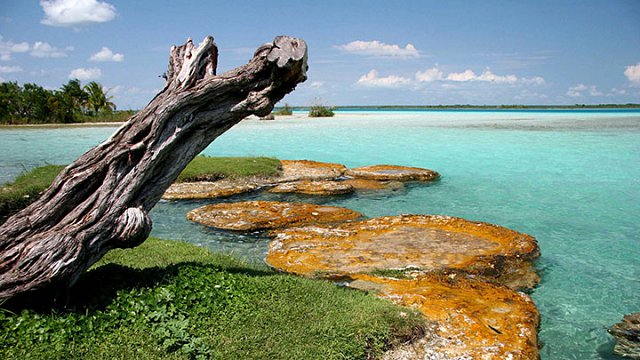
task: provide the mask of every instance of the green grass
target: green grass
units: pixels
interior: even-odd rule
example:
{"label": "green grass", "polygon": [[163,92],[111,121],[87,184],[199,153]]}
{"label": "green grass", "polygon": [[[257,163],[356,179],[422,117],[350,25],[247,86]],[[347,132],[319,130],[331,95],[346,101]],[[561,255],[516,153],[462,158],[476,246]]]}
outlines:
{"label": "green grass", "polygon": [[191,163],[187,166],[179,176],[177,181],[191,181],[214,180],[222,178],[237,178],[251,176],[269,176],[278,174],[281,169],[281,165],[278,159],[267,157],[209,157],[200,155],[193,159]]}
{"label": "green grass", "polygon": [[60,305],[40,311],[26,309],[0,312],[0,358],[77,359],[157,359],[161,358],[174,359],[361,359],[375,357],[391,344],[411,338],[422,329],[423,321],[416,313],[358,291],[341,288],[327,282],[294,277],[247,265],[230,257],[211,254],[207,250],[184,243],[150,238],[138,248],[112,251],[83,277]]}
{"label": "green grass", "polygon": [[17,177],[14,182],[3,185],[0,189],[0,224],[9,216],[32,203],[39,197],[42,192],[48,188],[55,178],[65,167],[61,165],[46,165],[24,173]]}
{"label": "green grass", "polygon": [[[177,181],[189,181],[216,180],[222,178],[239,178],[249,176],[269,176],[277,174],[281,171],[281,165],[278,159],[267,157],[214,157],[198,156],[187,166],[179,176]],[[59,165],[46,165],[21,174],[14,182],[6,184],[0,188],[0,223],[4,222],[7,218],[36,200],[43,191],[47,189],[55,178],[65,166]]]}

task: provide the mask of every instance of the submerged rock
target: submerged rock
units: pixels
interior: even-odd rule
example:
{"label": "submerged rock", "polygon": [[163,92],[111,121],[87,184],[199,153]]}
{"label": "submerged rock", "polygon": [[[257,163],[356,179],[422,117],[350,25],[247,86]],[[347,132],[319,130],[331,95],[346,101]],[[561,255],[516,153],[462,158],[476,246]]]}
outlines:
{"label": "submerged rock", "polygon": [[540,321],[539,314],[533,302],[527,295],[513,291],[507,288],[460,276],[437,276],[429,275],[410,280],[403,280],[383,278],[367,275],[353,275],[347,280],[350,287],[374,292],[380,297],[389,299],[398,304],[419,309],[430,323],[437,324],[417,342],[403,345],[387,353],[384,359],[538,359],[537,329]]}
{"label": "submerged rock", "polygon": [[432,181],[436,180],[441,176],[437,172],[429,169],[391,165],[372,165],[346,170],[345,175],[355,178],[369,179],[370,180],[387,181],[391,180],[398,181]]}
{"label": "submerged rock", "polygon": [[224,203],[209,205],[191,211],[186,215],[189,220],[220,229],[243,231],[251,231],[280,228],[287,226],[297,226],[311,224],[320,224],[337,223],[354,220],[363,216],[359,213],[346,208],[302,203],[296,203],[269,201],[250,201],[246,202]]}
{"label": "submerged rock", "polygon": [[344,165],[335,163],[329,163],[306,160],[281,160],[282,168],[282,175],[275,179],[274,182],[282,183],[303,180],[334,180],[342,176],[347,169]]}
{"label": "submerged rock", "polygon": [[294,182],[284,183],[276,186],[268,190],[269,192],[276,193],[295,193],[311,195],[336,195],[352,193],[354,191],[354,187],[348,183],[329,180],[303,180]]}
{"label": "submerged rock", "polygon": [[348,179],[343,181],[343,183],[348,184],[354,187],[356,191],[384,190],[388,190],[392,191],[404,189],[404,183],[397,181],[382,181],[363,179],[358,179],[354,178],[352,179]]}
{"label": "submerged rock", "polygon": [[266,260],[271,266],[288,272],[310,276],[321,274],[328,275],[338,275],[362,273],[391,273],[411,276],[426,273],[450,273],[461,272],[475,275],[493,282],[504,283],[514,288],[531,288],[538,282],[538,278],[529,261],[539,257],[539,249],[535,238],[497,225],[444,216],[424,215],[402,215],[376,218],[332,227],[324,226],[311,226],[285,229],[271,232],[276,237],[270,244]]}
{"label": "submerged rock", "polygon": [[640,313],[635,313],[624,316],[623,322],[615,324],[607,331],[616,338],[616,344],[613,350],[615,354],[632,359],[640,359]]}
{"label": "submerged rock", "polygon": [[170,186],[163,195],[162,198],[166,200],[200,199],[204,199],[226,197],[237,195],[254,191],[260,188],[258,184],[250,182],[237,180],[230,180],[224,179],[213,182],[206,182],[208,181],[198,182],[175,183]]}

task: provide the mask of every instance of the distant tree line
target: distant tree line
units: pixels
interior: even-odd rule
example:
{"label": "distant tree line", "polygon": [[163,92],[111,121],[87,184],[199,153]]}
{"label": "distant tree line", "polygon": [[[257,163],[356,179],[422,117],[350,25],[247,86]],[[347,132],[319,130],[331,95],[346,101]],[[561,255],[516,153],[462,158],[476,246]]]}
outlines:
{"label": "distant tree line", "polygon": [[108,96],[102,85],[94,81],[82,86],[79,80],[73,79],[56,90],[50,90],[29,82],[21,86],[16,82],[6,82],[0,83],[0,123],[11,124],[68,123],[91,121],[95,118],[106,118],[112,120],[116,107],[112,101],[112,96]]}

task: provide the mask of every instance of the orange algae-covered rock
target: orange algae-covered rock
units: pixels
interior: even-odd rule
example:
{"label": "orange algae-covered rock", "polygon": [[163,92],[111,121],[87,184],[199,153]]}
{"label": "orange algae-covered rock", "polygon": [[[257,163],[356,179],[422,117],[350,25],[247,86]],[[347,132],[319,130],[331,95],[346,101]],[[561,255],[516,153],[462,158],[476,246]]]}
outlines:
{"label": "orange algae-covered rock", "polygon": [[386,181],[390,180],[401,181],[431,181],[436,180],[441,176],[437,172],[429,169],[391,165],[372,165],[346,170],[345,175],[356,178],[360,178],[372,180]]}
{"label": "orange algae-covered rock", "polygon": [[281,160],[282,170],[282,175],[272,180],[276,182],[289,182],[301,180],[333,180],[338,178],[343,175],[347,168],[341,164],[320,162],[308,160]]}
{"label": "orange algae-covered rock", "polygon": [[[533,270],[528,261],[540,256],[537,241],[533,237],[496,225],[447,216],[425,215],[402,215],[376,218],[332,227],[322,226],[299,227],[273,231],[274,239],[270,244],[266,259],[268,264],[283,271],[312,276],[323,274],[327,276],[409,269],[414,273],[441,272],[463,272],[478,275],[499,283],[501,277],[511,273],[516,273],[523,268]],[[514,288],[531,287],[514,281]]]}
{"label": "orange algae-covered rock", "polygon": [[347,208],[300,203],[294,203],[270,201],[250,201],[246,202],[224,203],[209,205],[191,211],[186,215],[189,220],[220,229],[243,231],[251,231],[309,224],[317,224],[338,223],[359,218],[363,215]]}
{"label": "orange algae-covered rock", "polygon": [[356,191],[381,190],[399,190],[404,188],[404,183],[397,181],[382,181],[372,180],[357,178],[353,178],[342,181],[343,183],[348,184],[354,187]]}
{"label": "orange algae-covered rock", "polygon": [[399,347],[386,354],[385,358],[394,359],[538,359],[537,329],[540,321],[539,313],[531,299],[526,295],[501,286],[494,285],[459,275],[443,276],[429,275],[410,280],[389,279],[360,274],[351,276],[349,286],[363,290],[374,291],[380,297],[389,299],[398,304],[419,309],[428,321],[436,324],[434,333],[427,333],[422,340]]}
{"label": "orange algae-covered rock", "polygon": [[260,186],[254,183],[235,180],[227,180],[226,179],[213,182],[206,182],[208,181],[198,182],[176,183],[171,185],[163,195],[162,198],[166,200],[199,199],[206,199],[232,196],[250,192],[257,190]]}
{"label": "orange algae-covered rock", "polygon": [[336,195],[352,193],[355,189],[352,185],[342,182],[327,180],[302,180],[294,182],[284,183],[271,188],[268,192],[277,193],[295,193],[311,195]]}

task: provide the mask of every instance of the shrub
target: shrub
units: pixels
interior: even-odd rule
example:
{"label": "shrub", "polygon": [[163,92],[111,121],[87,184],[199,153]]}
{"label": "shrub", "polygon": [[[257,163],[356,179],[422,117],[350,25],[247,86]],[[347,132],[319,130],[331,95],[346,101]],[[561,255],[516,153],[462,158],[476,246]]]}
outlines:
{"label": "shrub", "polygon": [[310,108],[308,116],[311,117],[330,117],[334,116],[334,114],[333,109],[324,105],[314,105],[310,107]]}
{"label": "shrub", "polygon": [[274,111],[273,114],[279,116],[285,116],[292,115],[293,113],[293,108],[289,106],[289,105],[285,103],[285,105],[277,110]]}

